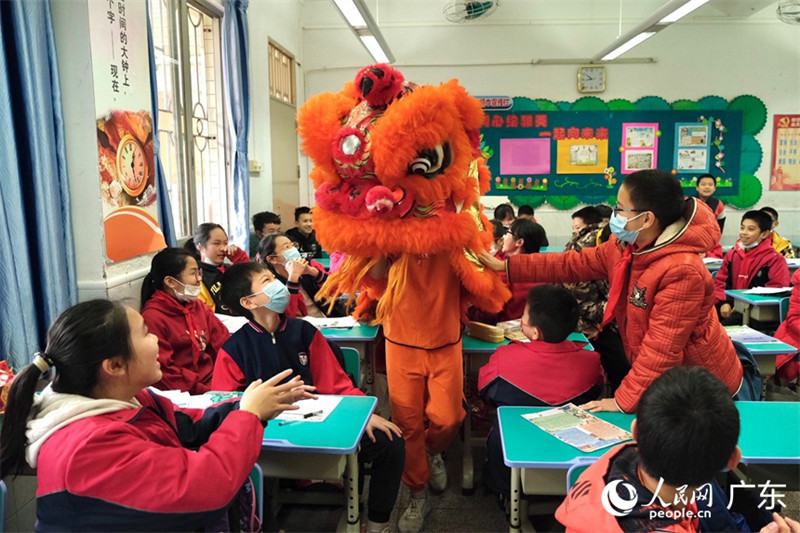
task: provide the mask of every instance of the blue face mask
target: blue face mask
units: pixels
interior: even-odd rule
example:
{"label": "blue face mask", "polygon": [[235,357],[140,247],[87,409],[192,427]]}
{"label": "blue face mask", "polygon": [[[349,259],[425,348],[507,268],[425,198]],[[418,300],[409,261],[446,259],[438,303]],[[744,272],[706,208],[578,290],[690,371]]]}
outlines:
{"label": "blue face mask", "polygon": [[641,216],[646,213],[642,213],[630,219],[627,219],[614,212],[610,218],[609,222],[609,226],[612,233],[614,235],[621,241],[632,245],[636,240],[641,230],[635,230],[633,231],[625,229],[626,224],[631,220],[633,220]]}
{"label": "blue face mask", "polygon": [[300,259],[301,255],[297,248],[293,247],[281,253],[284,260],[283,262],[284,266],[293,260]]}
{"label": "blue face mask", "polygon": [[288,306],[290,298],[290,294],[286,286],[278,280],[274,280],[266,285],[261,292],[269,297],[269,301],[264,306],[264,307],[280,314],[284,312]]}

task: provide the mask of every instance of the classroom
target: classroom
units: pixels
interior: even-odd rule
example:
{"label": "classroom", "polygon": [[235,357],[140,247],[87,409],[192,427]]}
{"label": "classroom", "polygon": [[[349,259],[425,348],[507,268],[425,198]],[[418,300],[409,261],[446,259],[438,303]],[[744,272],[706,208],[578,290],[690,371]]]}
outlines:
{"label": "classroom", "polygon": [[[580,425],[588,411],[638,442],[631,424],[650,383],[668,368],[705,367],[733,396],[743,482],[784,484],[781,515],[800,522],[800,396],[795,369],[799,339],[782,336],[796,300],[800,218],[800,0],[0,0],[3,71],[0,81],[3,241],[10,252],[0,274],[0,405],[5,410],[12,377],[27,367],[61,374],[60,361],[47,352],[48,330],[67,308],[103,299],[123,304],[104,311],[124,322],[132,353],[138,320],[162,342],[176,331],[158,329],[145,312],[147,283],[185,305],[197,277],[209,322],[182,343],[210,354],[194,395],[212,390],[211,371],[228,392],[287,368],[271,365],[269,375],[253,375],[234,350],[258,332],[293,334],[279,301],[286,296],[292,317],[325,312],[314,300],[358,293],[361,322],[343,331],[331,322],[294,324],[304,344],[294,368],[306,385],[267,383],[240,402],[266,425],[265,433],[239,412],[212,434],[234,431],[261,439],[230,465],[265,485],[278,479],[325,480],[325,505],[308,505],[301,490],[280,491],[255,506],[267,530],[454,531],[591,531],[589,510],[569,511],[568,489],[590,477],[609,448],[579,452],[560,442],[566,457],[542,458],[538,451],[557,440],[547,433],[567,418]],[[536,294],[561,297],[536,288],[555,282],[577,296],[575,284],[597,278],[608,278],[595,329],[579,324],[555,342],[580,343],[571,356],[599,353],[605,382],[587,396],[559,389],[534,405],[556,407],[573,400],[586,408],[537,423],[543,409],[487,400],[485,366],[510,350],[501,323],[515,321],[516,340],[529,341]],[[708,288],[706,298],[674,306],[674,320],[647,322],[657,309],[659,284],[644,276],[630,281],[634,293],[612,295],[619,261],[642,261],[633,247],[661,243],[660,215],[639,203],[650,182],[633,180],[640,170],[655,180],[672,174],[686,197],[694,197],[702,174],[710,174],[724,210],[717,257],[708,244],[697,279]],[[359,494],[358,474],[372,429],[392,440],[384,449],[403,456],[391,434],[405,434],[405,468],[390,516],[367,514],[374,504],[368,489]],[[59,521],[58,514],[37,513],[37,478],[29,460],[20,478],[4,477],[0,531],[47,530]],[[342,395],[320,423],[356,420],[353,443],[323,442],[302,423],[265,406],[276,395],[308,402],[312,380],[321,395]],[[575,245],[575,213],[600,203],[612,209],[610,232],[631,245],[581,264],[554,258]],[[615,328],[620,352],[688,353],[645,378],[634,365],[636,386],[611,376],[600,332]],[[784,238],[789,249],[741,286],[735,285],[748,222],[761,240]],[[681,346],[650,346],[645,330],[677,321],[696,306],[721,317]],[[436,351],[441,368],[458,368],[444,385],[450,405],[412,387],[412,355]],[[470,295],[467,312],[397,272],[431,275],[448,295]],[[534,207],[533,223],[488,224],[503,204]],[[434,135],[436,122],[459,129],[450,142],[424,151],[413,135]],[[251,217],[274,212],[281,235],[265,242]],[[492,431],[501,472],[500,497],[487,486]],[[385,181],[373,171],[408,152],[410,160]],[[754,401],[740,401],[749,363],[758,375]],[[680,220],[708,215],[704,201],[688,199]],[[158,280],[155,257],[166,247],[189,249],[168,259]],[[165,400],[138,394],[133,404],[156,412]],[[315,366],[324,357],[343,366],[323,380]],[[222,507],[188,497],[178,513]],[[219,229],[224,238],[219,264],[207,265]],[[351,158],[371,145],[376,158],[362,166]],[[403,519],[419,496],[418,522],[410,529]],[[380,118],[404,107],[390,129],[379,131]],[[298,239],[310,239],[311,215],[319,244],[310,253]],[[252,260],[264,245],[263,270],[237,267]],[[486,164],[452,156],[468,145]],[[471,180],[467,188],[446,174],[450,164]],[[211,284],[245,274],[252,285]],[[533,254],[521,242],[543,228]],[[342,214],[354,197],[360,200],[359,217]],[[446,488],[426,483],[432,472],[446,476]],[[769,531],[800,531],[800,525],[790,520]],[[413,207],[413,232],[398,222],[409,215],[407,198]],[[297,268],[279,258],[299,247]],[[425,270],[426,246],[442,259]],[[272,490],[253,483],[254,502]],[[739,373],[715,354],[728,350]],[[444,186],[450,196],[422,202]],[[189,277],[168,269],[196,265]],[[519,307],[497,315],[509,297]],[[505,432],[527,435],[518,447]],[[469,210],[483,224],[465,226]],[[714,343],[691,348],[698,335]],[[225,477],[227,465],[205,466]],[[293,434],[303,443],[286,453]],[[548,337],[538,325],[532,343]],[[210,331],[225,325],[217,343]],[[217,378],[222,363],[232,374]],[[772,289],[751,297],[747,289]],[[625,41],[628,49],[608,57]]]}

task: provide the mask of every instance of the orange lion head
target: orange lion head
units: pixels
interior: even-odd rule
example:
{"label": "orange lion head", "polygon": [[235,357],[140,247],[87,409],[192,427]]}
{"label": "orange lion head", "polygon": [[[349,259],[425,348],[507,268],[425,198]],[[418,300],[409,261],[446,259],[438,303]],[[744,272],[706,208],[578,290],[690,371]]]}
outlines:
{"label": "orange lion head", "polygon": [[499,297],[486,294],[496,289],[495,276],[487,275],[474,253],[488,248],[491,242],[488,222],[480,210],[479,197],[489,189],[489,171],[479,154],[480,133],[483,117],[481,105],[455,79],[438,86],[418,85],[406,81],[400,72],[388,65],[378,64],[364,68],[339,93],[324,93],[310,98],[298,113],[298,130],[303,140],[302,147],[315,164],[310,176],[316,188],[315,227],[319,241],[326,249],[344,252],[351,257],[371,258],[381,255],[452,253],[454,266],[469,293],[481,293],[493,303]]}

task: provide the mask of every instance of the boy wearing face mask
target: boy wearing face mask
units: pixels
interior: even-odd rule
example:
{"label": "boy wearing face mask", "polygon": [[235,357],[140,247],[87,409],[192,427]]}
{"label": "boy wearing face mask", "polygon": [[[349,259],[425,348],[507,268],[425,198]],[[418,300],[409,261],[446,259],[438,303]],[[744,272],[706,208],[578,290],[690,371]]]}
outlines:
{"label": "boy wearing face mask", "polygon": [[[229,267],[223,277],[222,300],[235,314],[250,319],[249,323],[233,334],[218,353],[212,384],[214,390],[243,391],[250,382],[274,375],[273,370],[293,369],[293,375],[299,375],[320,394],[363,395],[346,374],[323,334],[307,321],[288,317],[284,313],[290,301],[289,291],[266,266],[256,263],[241,263]],[[388,527],[389,517],[394,506],[404,465],[405,449],[400,428],[378,415],[372,415],[361,443],[360,462],[372,462],[368,509],[368,533],[379,532]]]}
{"label": "boy wearing face mask", "polygon": [[618,191],[617,204],[609,224],[613,236],[601,245],[584,250],[511,257],[506,265],[485,254],[480,260],[495,271],[506,268],[510,281],[557,282],[573,282],[603,279],[610,280],[609,298],[600,328],[616,320],[631,368],[611,398],[589,402],[583,407],[591,411],[634,411],[644,390],[661,374],[674,366],[700,366],[706,368],[725,384],[732,395],[736,394],[742,382],[743,370],[730,339],[716,316],[713,281],[700,256],[720,240],[720,232],[715,215],[693,198],[685,198],[680,184],[669,172],[658,170],[641,170],[628,175]]}
{"label": "boy wearing face mask", "polygon": [[185,249],[167,248],[155,255],[152,260],[150,273],[144,278],[141,294],[142,309],[141,313],[148,329],[158,337],[159,360],[163,378],[153,386],[162,390],[179,390],[195,394],[201,394],[211,389],[211,378],[217,351],[230,336],[229,332],[209,307],[198,300],[201,290],[202,273],[196,259]]}
{"label": "boy wearing face mask", "polygon": [[739,239],[731,250],[726,253],[719,271],[715,279],[715,295],[718,301],[720,316],[726,324],[741,323],[741,315],[733,312],[733,300],[726,297],[725,290],[748,289],[758,287],[788,287],[790,279],[788,265],[784,257],[773,249],[771,236],[772,220],[768,214],[762,211],[750,210],[743,215],[740,226]]}

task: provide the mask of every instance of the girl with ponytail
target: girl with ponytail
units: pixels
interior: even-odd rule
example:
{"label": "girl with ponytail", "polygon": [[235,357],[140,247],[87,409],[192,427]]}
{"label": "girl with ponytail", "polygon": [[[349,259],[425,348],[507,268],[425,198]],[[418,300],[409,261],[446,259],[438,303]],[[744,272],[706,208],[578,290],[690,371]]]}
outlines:
{"label": "girl with ponytail", "polygon": [[217,351],[230,336],[228,330],[208,306],[197,300],[201,290],[202,273],[196,259],[185,249],[167,248],[155,255],[152,260],[150,273],[144,279],[141,295],[143,317],[149,329],[158,338],[159,360],[163,376],[155,385],[157,389],[186,391],[192,394],[201,394],[209,390]]}
{"label": "girl with ponytail", "polygon": [[[206,410],[178,410],[170,401],[145,388],[161,379],[157,339],[148,330],[139,312],[106,300],[93,300],[75,305],[60,315],[47,333],[47,346],[12,382],[0,439],[0,468],[3,477],[19,475],[26,463],[37,470],[37,531],[188,531],[217,526],[224,518],[227,507],[245,481],[260,452],[264,423],[286,409],[296,409],[292,402],[314,396],[298,377],[277,386],[291,371],[251,383],[239,402],[224,403]],[[51,373],[54,377],[39,396],[34,395],[40,380]]]}

